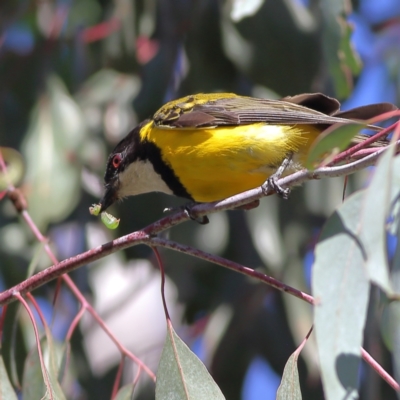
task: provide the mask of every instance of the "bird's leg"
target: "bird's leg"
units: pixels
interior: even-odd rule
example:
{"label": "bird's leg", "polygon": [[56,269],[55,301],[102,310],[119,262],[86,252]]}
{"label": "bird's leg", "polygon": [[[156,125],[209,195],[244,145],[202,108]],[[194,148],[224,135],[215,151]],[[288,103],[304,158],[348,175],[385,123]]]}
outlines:
{"label": "bird's leg", "polygon": [[184,212],[188,215],[189,218],[196,222],[197,222],[202,225],[205,225],[209,223],[209,219],[206,215],[199,217],[197,217],[193,216],[192,211],[191,212],[193,206],[194,206],[198,203],[193,203],[191,204],[187,204],[187,205],[183,207]]}
{"label": "bird's leg", "polygon": [[184,211],[184,212],[188,217],[194,221],[198,222],[199,224],[204,225],[209,223],[209,219],[207,216],[197,217],[193,216],[191,209],[198,204],[200,203],[192,202],[179,207],[169,207],[164,209],[163,212]]}
{"label": "bird's leg", "polygon": [[285,170],[289,165],[292,161],[293,153],[289,153],[282,162],[277,171],[267,179],[267,180],[261,187],[264,194],[267,194],[269,189],[272,188],[278,195],[284,199],[288,199],[290,192],[290,188],[283,188],[276,183],[281,177]]}

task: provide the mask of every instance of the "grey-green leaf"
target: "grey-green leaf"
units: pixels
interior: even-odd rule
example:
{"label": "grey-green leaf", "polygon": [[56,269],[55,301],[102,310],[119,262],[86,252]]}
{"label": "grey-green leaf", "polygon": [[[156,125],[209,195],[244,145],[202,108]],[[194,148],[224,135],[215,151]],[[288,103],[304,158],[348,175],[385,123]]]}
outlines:
{"label": "grey-green leaf", "polygon": [[211,400],[221,400],[225,399],[219,388],[213,380],[205,367],[197,357],[178,336],[170,326],[162,353],[157,374],[156,389],[156,400]]}
{"label": "grey-green leaf", "polygon": [[316,303],[315,310],[315,328],[325,395],[327,400],[350,399],[358,398],[357,387],[359,363],[369,292],[369,286],[368,275],[365,268],[366,258],[365,250],[358,236],[358,227],[362,210],[363,192],[358,192],[344,202],[327,222],[323,230],[320,241],[316,248],[316,258],[313,270],[312,285]]}
{"label": "grey-green leaf", "polygon": [[116,400],[131,400],[133,396],[134,386],[133,384],[128,384],[122,387],[121,387],[117,394],[117,396],[113,399]]}
{"label": "grey-green leaf", "polygon": [[370,280],[378,285],[389,294],[392,292],[389,280],[389,269],[386,251],[386,233],[385,229],[390,207],[391,176],[392,170],[394,150],[394,146],[390,146],[379,160],[368,188],[364,192],[364,197],[360,222],[360,236],[366,253],[367,259],[366,265],[369,275]]}
{"label": "grey-green leaf", "polygon": [[67,92],[61,80],[55,77],[50,77],[47,83],[47,92],[40,97],[31,117],[29,128],[22,146],[26,162],[27,171],[25,185],[28,189],[27,194],[30,214],[41,230],[45,230],[48,223],[61,221],[74,209],[80,198],[80,178],[79,155],[80,144],[85,135],[85,125],[83,117],[78,106]]}
{"label": "grey-green leaf", "polygon": [[3,358],[4,357],[0,356],[0,400],[17,400],[17,396],[14,389],[11,384],[4,364]]}
{"label": "grey-green leaf", "polygon": [[291,355],[286,364],[284,370],[281,383],[278,389],[277,393],[276,400],[302,400],[301,390],[300,389],[299,376],[297,366],[297,362],[298,356],[297,351]]}
{"label": "grey-green leaf", "polygon": [[[25,361],[24,368],[22,386],[23,399],[26,400],[50,399],[57,400],[65,400],[65,397],[57,379],[58,373],[59,363],[57,360],[56,350],[50,336],[50,340],[45,339],[41,340],[41,345],[43,353],[49,356],[44,358],[48,361],[48,366],[46,366],[46,371],[42,371],[36,344],[30,351]],[[44,380],[44,372],[49,377],[50,388],[46,388]]]}
{"label": "grey-green leaf", "polygon": [[22,382],[22,392],[24,400],[36,400],[40,399],[44,396],[45,392],[45,387],[37,349],[35,345],[29,352],[24,364],[24,368]]}

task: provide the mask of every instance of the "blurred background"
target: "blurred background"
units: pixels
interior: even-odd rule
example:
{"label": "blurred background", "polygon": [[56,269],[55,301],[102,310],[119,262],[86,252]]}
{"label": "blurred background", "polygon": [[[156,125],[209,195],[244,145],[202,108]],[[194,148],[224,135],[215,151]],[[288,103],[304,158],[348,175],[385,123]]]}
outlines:
{"label": "blurred background", "polygon": [[[0,145],[17,149],[24,156],[25,173],[21,186],[29,202],[29,212],[51,244],[60,260],[119,236],[141,228],[162,217],[164,208],[184,204],[181,200],[161,194],[149,194],[127,199],[110,210],[122,220],[117,232],[110,233],[87,210],[102,195],[102,178],[108,153],[138,122],[151,116],[164,102],[192,93],[223,91],[259,97],[277,98],[304,92],[322,92],[338,98],[345,108],[381,101],[397,103],[399,92],[400,52],[400,0],[358,0],[351,3],[343,0],[48,0],[2,0],[0,4]],[[308,304],[217,266],[173,252],[161,251],[167,274],[167,300],[176,331],[204,362],[228,400],[274,399],[285,363],[312,326],[312,309]],[[273,196],[262,200],[260,208],[249,212],[235,211],[211,215],[209,225],[202,226],[190,221],[166,233],[172,239],[217,254],[273,276],[309,293],[313,248],[325,220],[342,200],[343,178],[308,183],[303,187],[294,189],[288,202]],[[72,278],[121,341],[155,371],[165,338],[165,321],[161,305],[159,273],[151,250],[140,245],[73,272]],[[71,378],[65,391],[68,399],[110,399],[120,353],[89,316],[73,336]],[[41,270],[51,264],[30,231],[18,219],[9,202],[0,201],[0,290],[24,280],[30,264]],[[13,305],[7,315],[2,351],[9,369],[12,358],[17,376],[22,374],[24,360],[33,340],[29,321],[19,316],[17,326],[12,322],[18,306]],[[79,305],[72,294],[63,288],[54,311],[52,304],[53,284],[34,292],[51,324],[55,338],[62,342]],[[323,398],[313,337],[302,352],[299,367],[303,398],[310,400]],[[379,307],[370,306],[365,348],[391,372],[391,357],[380,336]],[[361,399],[395,399],[395,395],[369,368],[362,366],[360,373]],[[154,399],[154,386],[143,374],[134,394],[139,399]],[[366,171],[351,178],[346,194],[362,187],[370,172]],[[132,382],[136,368],[127,361],[123,381]]]}

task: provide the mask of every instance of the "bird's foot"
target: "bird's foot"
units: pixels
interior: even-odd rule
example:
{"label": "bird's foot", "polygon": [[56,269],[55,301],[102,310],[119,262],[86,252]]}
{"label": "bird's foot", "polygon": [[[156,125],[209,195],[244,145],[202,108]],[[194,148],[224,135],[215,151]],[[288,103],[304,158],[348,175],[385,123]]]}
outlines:
{"label": "bird's foot", "polygon": [[192,210],[193,207],[199,203],[192,202],[194,203],[189,203],[185,205],[178,207],[169,207],[164,209],[163,212],[165,213],[167,212],[182,211],[192,220],[197,222],[202,225],[208,224],[210,219],[206,216],[197,217],[193,215]]}
{"label": "bird's foot", "polygon": [[284,199],[288,199],[290,192],[290,188],[282,188],[277,182],[281,177],[285,170],[289,165],[291,163],[293,154],[289,153],[285,158],[281,164],[276,172],[268,178],[266,182],[261,186],[263,192],[266,196],[270,189],[274,190],[278,195]]}

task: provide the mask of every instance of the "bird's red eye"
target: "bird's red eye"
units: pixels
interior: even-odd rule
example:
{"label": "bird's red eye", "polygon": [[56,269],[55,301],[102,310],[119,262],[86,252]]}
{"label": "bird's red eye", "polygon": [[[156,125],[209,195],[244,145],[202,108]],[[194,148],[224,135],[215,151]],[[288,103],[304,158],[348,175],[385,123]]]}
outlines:
{"label": "bird's red eye", "polygon": [[117,169],[120,166],[122,159],[120,154],[116,154],[116,156],[115,154],[112,160],[113,167]]}

